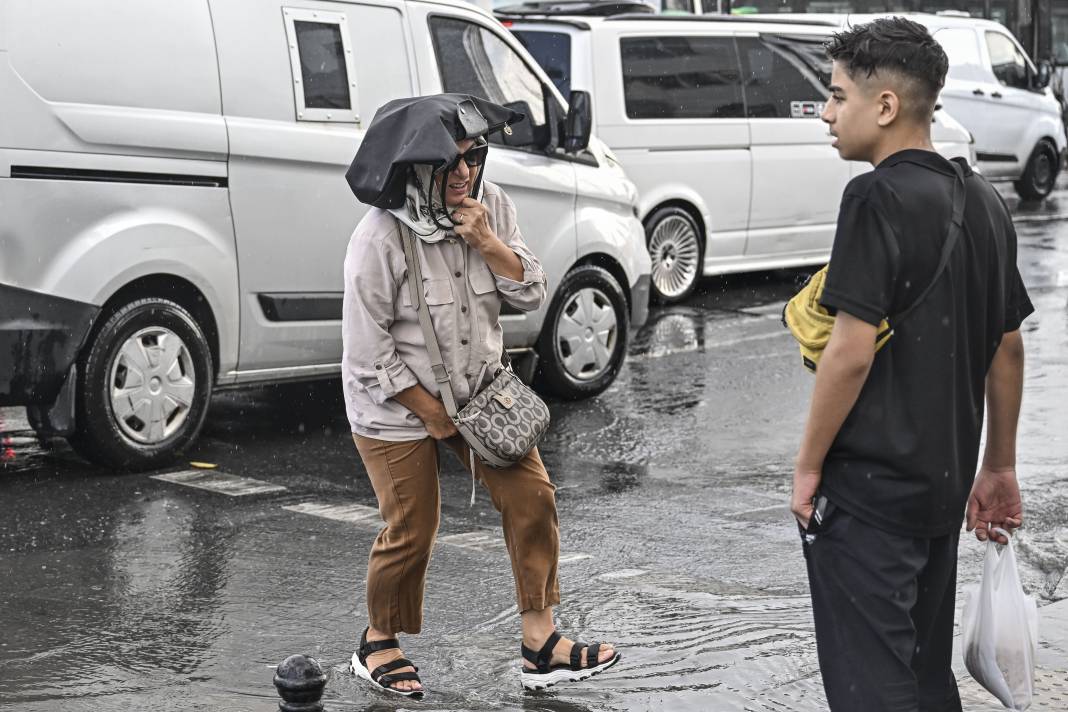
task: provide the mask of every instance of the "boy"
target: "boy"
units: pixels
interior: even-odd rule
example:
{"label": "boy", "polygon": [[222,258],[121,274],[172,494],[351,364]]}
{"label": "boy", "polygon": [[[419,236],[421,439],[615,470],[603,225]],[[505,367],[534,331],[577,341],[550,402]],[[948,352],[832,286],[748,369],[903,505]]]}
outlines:
{"label": "boy", "polygon": [[[929,129],[948,65],[944,51],[923,26],[902,18],[881,19],[836,35],[827,45],[833,63],[831,95],[823,115],[842,159],[870,162],[876,170],[851,180],[844,193],[822,304],[838,316],[830,340],[820,360],[808,419],[794,473],[792,509],[803,531],[821,670],[831,710],[960,711],[961,705],[951,665],[957,550],[962,516],[980,540],[1004,538],[992,528],[1012,529],[1022,524],[1022,508],[1015,472],[1015,441],[1023,378],[1022,320],[1033,311],[1016,266],[1016,238],[1009,213],[993,187],[962,164],[963,183],[954,165],[934,152]],[[950,229],[955,189],[965,196],[963,223],[941,273],[937,270]],[[888,344],[875,355],[877,325],[886,316],[895,330]],[[976,473],[985,397],[989,415],[987,443],[981,468]],[[907,321],[894,318],[916,304]]]}

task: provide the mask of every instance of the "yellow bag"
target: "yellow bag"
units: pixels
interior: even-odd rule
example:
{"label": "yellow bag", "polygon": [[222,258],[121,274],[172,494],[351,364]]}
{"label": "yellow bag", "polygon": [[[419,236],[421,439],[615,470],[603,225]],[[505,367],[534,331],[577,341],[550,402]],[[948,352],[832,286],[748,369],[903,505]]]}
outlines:
{"label": "yellow bag", "polygon": [[[809,371],[815,373],[820,357],[830,338],[835,319],[820,303],[828,268],[825,266],[809,278],[805,285],[784,307],[781,321],[798,342],[803,364]],[[950,161],[957,175],[954,187],[951,217],[938,266],[931,281],[913,304],[895,317],[894,323],[899,326],[915,308],[919,306],[934,287],[948,263],[951,254],[963,230],[963,216],[965,204],[966,189],[963,158]],[[894,332],[887,317],[880,322],[877,332],[875,349],[876,353],[887,343]]]}
{"label": "yellow bag", "polygon": [[[803,364],[809,371],[815,373],[820,357],[830,338],[835,319],[820,303],[827,271],[826,265],[810,277],[800,291],[785,304],[782,317],[783,323],[798,342]],[[883,319],[877,331],[875,351],[880,350],[889,340],[894,333],[887,319]]]}

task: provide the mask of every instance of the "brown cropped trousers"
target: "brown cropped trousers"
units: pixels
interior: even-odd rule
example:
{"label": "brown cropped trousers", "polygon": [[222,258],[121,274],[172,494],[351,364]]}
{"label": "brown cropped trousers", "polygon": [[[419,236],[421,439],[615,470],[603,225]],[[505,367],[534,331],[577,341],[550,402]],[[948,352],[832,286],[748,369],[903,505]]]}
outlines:
{"label": "brown cropped trousers", "polygon": [[[434,438],[412,441],[385,441],[354,435],[355,443],[375,490],[384,524],[370,552],[367,579],[367,604],[371,627],[387,634],[421,632],[425,578],[440,519],[439,450]],[[559,537],[554,488],[536,449],[510,468],[494,469],[477,462],[475,476],[488,491],[497,510],[501,513],[504,537],[513,570],[519,611],[540,610],[559,603],[558,565]],[[458,435],[442,442],[457,454],[466,467],[470,468],[469,448]]]}

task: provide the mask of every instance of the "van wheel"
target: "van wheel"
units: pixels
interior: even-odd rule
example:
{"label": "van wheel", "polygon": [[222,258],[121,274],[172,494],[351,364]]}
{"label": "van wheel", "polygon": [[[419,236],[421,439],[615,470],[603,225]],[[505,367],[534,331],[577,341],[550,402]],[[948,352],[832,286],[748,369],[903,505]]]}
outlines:
{"label": "van wheel", "polygon": [[142,470],[158,467],[174,459],[194,441],[207,415],[213,375],[211,352],[203,332],[188,311],[170,300],[146,297],[115,310],[93,334],[78,360],[75,433],[68,439],[77,452],[97,464],[127,470]]}
{"label": "van wheel", "polygon": [[626,298],[617,280],[605,269],[592,265],[584,265],[575,268],[565,276],[551,304],[538,342],[539,366],[536,383],[559,397],[573,399],[591,397],[604,391],[616,378],[624,360],[628,333],[628,315]]}
{"label": "van wheel", "polygon": [[652,295],[659,303],[668,304],[682,301],[692,293],[702,273],[703,246],[699,229],[692,216],[680,207],[668,206],[656,210],[646,221],[647,244],[652,263]]}
{"label": "van wheel", "polygon": [[1059,160],[1056,149],[1048,140],[1042,140],[1037,145],[1031,155],[1020,179],[1014,182],[1014,186],[1019,196],[1025,200],[1042,200],[1050,194],[1055,186],[1057,176],[1059,169]]}

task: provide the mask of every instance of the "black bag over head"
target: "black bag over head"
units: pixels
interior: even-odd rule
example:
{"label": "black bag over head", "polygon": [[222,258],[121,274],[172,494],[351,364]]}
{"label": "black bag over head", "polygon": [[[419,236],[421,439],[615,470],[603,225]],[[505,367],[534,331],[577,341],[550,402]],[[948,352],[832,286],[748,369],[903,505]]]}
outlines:
{"label": "black bag over head", "polygon": [[382,106],[376,113],[346,174],[346,180],[359,201],[383,209],[400,208],[405,203],[407,178],[412,165],[420,164],[439,168],[450,164],[458,155],[456,144],[460,140],[482,137],[521,121],[525,118],[523,114],[480,98],[464,94],[440,94],[393,100]]}

